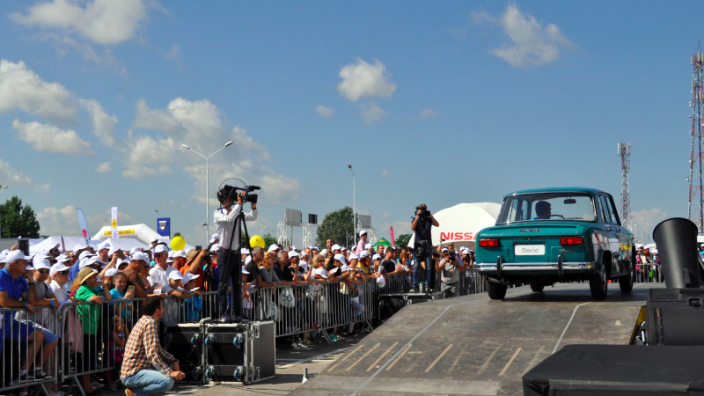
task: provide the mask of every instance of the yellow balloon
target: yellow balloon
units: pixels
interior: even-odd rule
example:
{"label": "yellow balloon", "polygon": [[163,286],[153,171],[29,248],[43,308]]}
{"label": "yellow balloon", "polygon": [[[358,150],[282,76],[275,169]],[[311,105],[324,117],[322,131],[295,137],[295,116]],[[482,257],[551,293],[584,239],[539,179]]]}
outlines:
{"label": "yellow balloon", "polygon": [[260,236],[259,235],[255,235],[250,238],[250,243],[251,247],[258,247],[263,248],[265,247],[265,243],[264,239]]}
{"label": "yellow balloon", "polygon": [[171,241],[170,245],[172,250],[176,251],[177,250],[183,250],[185,247],[186,242],[185,241],[181,236],[175,236]]}

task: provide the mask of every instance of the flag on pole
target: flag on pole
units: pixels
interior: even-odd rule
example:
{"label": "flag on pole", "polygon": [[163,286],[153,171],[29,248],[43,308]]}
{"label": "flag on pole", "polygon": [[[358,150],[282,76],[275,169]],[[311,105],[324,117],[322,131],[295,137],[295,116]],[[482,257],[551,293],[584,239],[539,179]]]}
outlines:
{"label": "flag on pole", "polygon": [[112,228],[111,238],[119,238],[119,235],[117,225],[117,218],[118,208],[116,207],[112,207],[111,210],[112,218],[111,222]]}
{"label": "flag on pole", "polygon": [[79,224],[81,229],[81,233],[82,237],[86,240],[86,246],[89,246],[89,235],[87,223],[86,218],[81,208],[77,208],[77,213]]}
{"label": "flag on pole", "polygon": [[393,227],[391,225],[390,230],[390,235],[391,243],[392,247],[395,247],[395,240]]}

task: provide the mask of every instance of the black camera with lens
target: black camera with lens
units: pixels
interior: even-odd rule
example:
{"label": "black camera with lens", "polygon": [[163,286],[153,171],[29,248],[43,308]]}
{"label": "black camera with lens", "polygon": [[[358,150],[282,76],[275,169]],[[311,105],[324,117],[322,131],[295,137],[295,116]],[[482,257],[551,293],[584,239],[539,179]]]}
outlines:
{"label": "black camera with lens", "polygon": [[225,185],[217,194],[218,201],[222,204],[229,198],[233,202],[237,202],[237,196],[239,192],[244,192],[243,203],[250,202],[256,204],[258,199],[258,194],[251,193],[255,191],[260,190],[260,186],[251,185],[243,187],[239,187],[227,185]]}
{"label": "black camera with lens", "polygon": [[419,214],[420,218],[429,218],[431,214],[427,207],[418,205],[415,209],[417,214],[419,210],[421,211]]}

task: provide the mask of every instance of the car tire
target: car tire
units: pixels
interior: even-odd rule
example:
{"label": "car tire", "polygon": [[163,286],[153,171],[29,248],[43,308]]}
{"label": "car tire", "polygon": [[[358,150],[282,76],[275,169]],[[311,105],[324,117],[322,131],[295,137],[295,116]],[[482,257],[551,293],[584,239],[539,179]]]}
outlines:
{"label": "car tire", "polygon": [[608,285],[608,281],[607,276],[606,267],[603,263],[598,274],[590,278],[589,282],[591,294],[593,299],[598,301],[606,299]]}
{"label": "car tire", "polygon": [[507,290],[507,285],[500,283],[488,282],[488,294],[491,299],[496,300],[501,300],[505,297]]}
{"label": "car tire", "polygon": [[[628,275],[625,275],[619,278],[619,286],[622,293],[630,293],[632,290],[634,285],[636,273],[635,272],[635,264],[633,258],[629,265],[629,271]],[[635,255],[631,256],[635,258]]]}
{"label": "car tire", "polygon": [[544,289],[545,285],[541,283],[531,282],[530,285],[531,290],[534,292],[542,292]]}

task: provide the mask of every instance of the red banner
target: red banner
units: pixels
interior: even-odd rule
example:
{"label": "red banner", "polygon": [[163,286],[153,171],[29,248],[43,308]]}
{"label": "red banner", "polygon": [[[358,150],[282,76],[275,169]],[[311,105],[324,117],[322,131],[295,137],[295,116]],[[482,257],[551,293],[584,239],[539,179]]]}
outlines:
{"label": "red banner", "polygon": [[395,243],[394,232],[392,225],[390,228],[390,233],[391,243],[392,247],[395,247]]}

